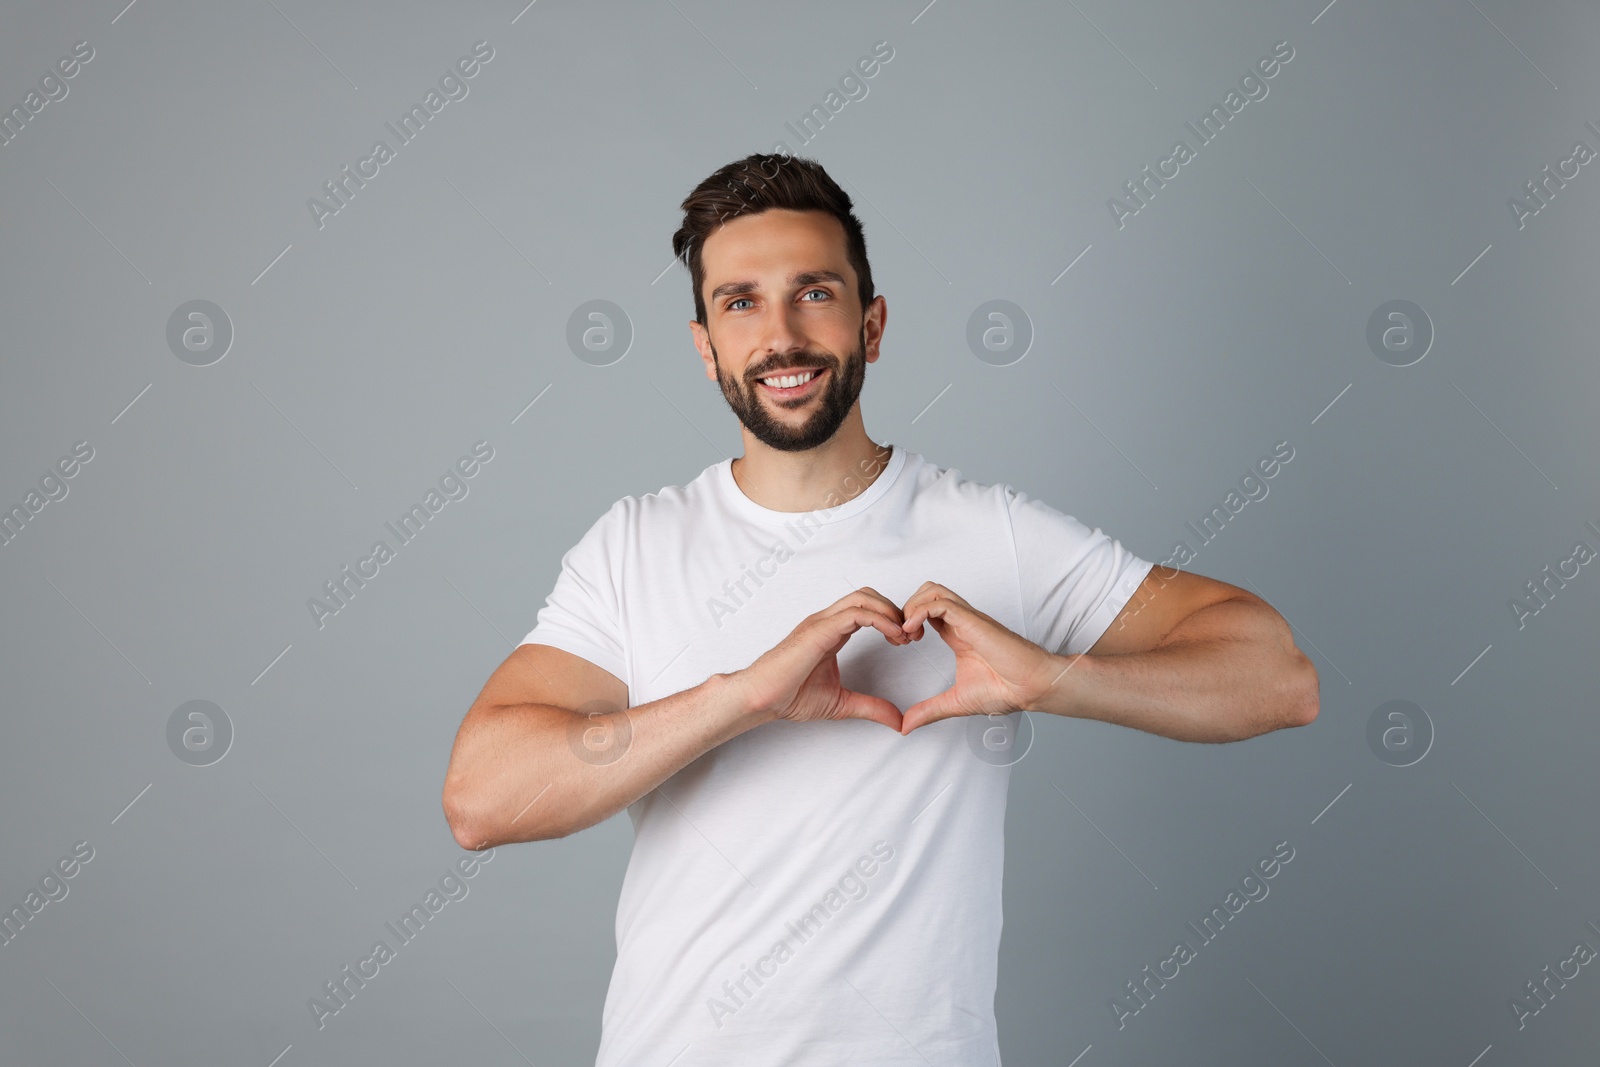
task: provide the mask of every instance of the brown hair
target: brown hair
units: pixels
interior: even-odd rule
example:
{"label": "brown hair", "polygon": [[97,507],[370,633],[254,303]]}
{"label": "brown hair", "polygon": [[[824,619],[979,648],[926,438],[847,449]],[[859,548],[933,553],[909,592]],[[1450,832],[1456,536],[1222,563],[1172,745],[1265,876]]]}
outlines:
{"label": "brown hair", "polygon": [[823,211],[839,220],[845,232],[847,260],[856,273],[860,304],[864,311],[875,295],[862,226],[854,212],[851,199],[815,160],[790,155],[756,153],[721,167],[697,185],[681,204],[685,219],[671,240],[675,257],[684,261],[692,278],[696,320],[705,326],[707,318],[702,288],[704,277],[702,250],[706,239],[729,218],[760,213],[771,208]]}

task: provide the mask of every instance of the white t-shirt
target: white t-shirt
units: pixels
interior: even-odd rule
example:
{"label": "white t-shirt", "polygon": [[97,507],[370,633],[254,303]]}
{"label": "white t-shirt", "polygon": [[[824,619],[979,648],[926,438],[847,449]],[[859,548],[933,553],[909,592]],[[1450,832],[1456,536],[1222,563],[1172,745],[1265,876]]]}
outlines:
{"label": "white t-shirt", "polygon": [[[597,1067],[868,1063],[879,1067],[998,1064],[994,1000],[1001,925],[1004,813],[1010,770],[1029,731],[1018,713],[947,719],[902,735],[865,720],[765,723],[702,755],[627,808],[636,836],[615,919],[617,958],[604,1007]],[[1056,653],[1084,652],[1103,634],[1152,566],[1106,535],[1006,485],[982,485],[896,446],[875,482],[838,506],[801,514],[769,510],[743,495],[725,459],[683,486],[617,501],[564,556],[556,585],[524,642],[551,645],[585,658],[625,681],[633,707],[746,667],[810,615],[864,585],[902,605],[925,580],[937,581],[1018,634]],[[885,698],[903,710],[954,681],[954,656],[930,625],[921,641],[897,647],[871,627],[854,633],[837,655],[843,685]]]}

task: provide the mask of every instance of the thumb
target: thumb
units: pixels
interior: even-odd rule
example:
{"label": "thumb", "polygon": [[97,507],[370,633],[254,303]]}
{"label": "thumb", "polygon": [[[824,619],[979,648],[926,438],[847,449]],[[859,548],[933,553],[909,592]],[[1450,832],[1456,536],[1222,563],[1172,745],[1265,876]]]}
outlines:
{"label": "thumb", "polygon": [[858,718],[880,723],[902,733],[902,715],[898,707],[885,699],[860,693],[841,687],[840,718]]}
{"label": "thumb", "polygon": [[907,734],[919,727],[951,716],[961,714],[961,710],[955,697],[953,688],[912,705],[902,714],[901,734]]}

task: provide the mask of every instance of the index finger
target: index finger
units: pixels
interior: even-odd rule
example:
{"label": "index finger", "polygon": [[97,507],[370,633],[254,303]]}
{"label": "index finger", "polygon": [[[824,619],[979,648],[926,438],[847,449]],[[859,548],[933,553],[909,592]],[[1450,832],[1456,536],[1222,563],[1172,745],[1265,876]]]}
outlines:
{"label": "index finger", "polygon": [[857,630],[869,626],[876,629],[893,644],[901,645],[909,643],[910,638],[904,631],[899,620],[888,615],[874,606],[848,604],[835,612],[829,613],[815,623],[842,643]]}
{"label": "index finger", "polygon": [[853,591],[823,610],[822,614],[832,614],[846,606],[863,607],[885,612],[896,624],[903,623],[904,616],[899,606],[872,587],[866,586]]}

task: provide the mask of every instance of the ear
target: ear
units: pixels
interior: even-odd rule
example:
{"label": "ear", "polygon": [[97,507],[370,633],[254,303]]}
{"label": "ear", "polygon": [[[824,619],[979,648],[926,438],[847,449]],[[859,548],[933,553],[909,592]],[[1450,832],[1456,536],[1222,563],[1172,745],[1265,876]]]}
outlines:
{"label": "ear", "polygon": [[689,324],[693,341],[702,359],[707,379],[713,382],[717,380],[715,361],[712,354],[707,331],[697,320],[690,319]]}
{"label": "ear", "polygon": [[876,362],[880,354],[879,344],[886,324],[887,307],[885,298],[879,293],[869,304],[863,321],[865,361],[869,363]]}

